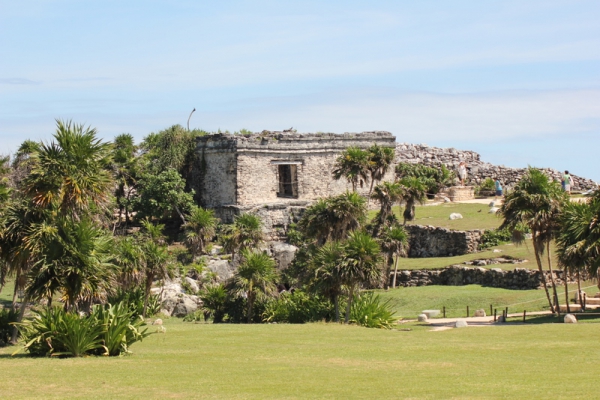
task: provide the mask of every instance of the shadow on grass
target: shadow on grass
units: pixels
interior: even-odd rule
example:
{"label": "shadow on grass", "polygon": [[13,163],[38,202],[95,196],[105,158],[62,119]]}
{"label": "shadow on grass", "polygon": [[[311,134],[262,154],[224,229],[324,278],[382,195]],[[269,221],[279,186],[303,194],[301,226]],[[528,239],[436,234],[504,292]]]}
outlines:
{"label": "shadow on grass", "polygon": [[[525,320],[525,324],[539,324],[560,323],[564,323],[564,313],[560,317],[551,315],[545,315],[527,316]],[[591,315],[579,314],[574,314],[576,317],[578,322],[585,323],[600,323],[600,314]],[[508,324],[513,323],[519,323],[523,324],[523,317],[509,317],[507,321]]]}

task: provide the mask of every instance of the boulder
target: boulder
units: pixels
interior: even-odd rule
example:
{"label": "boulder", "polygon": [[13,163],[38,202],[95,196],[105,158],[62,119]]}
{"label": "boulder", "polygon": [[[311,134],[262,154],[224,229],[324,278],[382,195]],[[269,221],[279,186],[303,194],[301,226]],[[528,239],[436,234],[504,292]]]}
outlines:
{"label": "boulder", "polygon": [[427,322],[428,320],[428,318],[426,314],[419,314],[417,318],[418,318],[418,322]]}
{"label": "boulder", "polygon": [[455,323],[454,327],[457,328],[461,328],[468,327],[468,325],[467,321],[463,320],[457,320]]}
{"label": "boulder", "polygon": [[431,318],[435,317],[440,314],[440,310],[425,310],[421,312],[428,317],[426,318]]}
{"label": "boulder", "polygon": [[234,268],[228,260],[216,259],[210,259],[206,266],[207,269],[213,272],[217,275],[217,280],[220,282],[224,281],[232,277],[234,272]]}
{"label": "boulder", "polygon": [[462,219],[464,217],[459,213],[451,213],[449,219],[452,220]]}
{"label": "boulder", "polygon": [[178,298],[172,311],[171,316],[178,317],[183,317],[189,314],[193,313],[198,310],[199,302],[201,305],[201,302],[197,296],[182,295]]}
{"label": "boulder", "polygon": [[576,317],[572,314],[566,314],[564,317],[564,323],[577,323],[577,321]]}
{"label": "boulder", "polygon": [[198,284],[197,281],[189,277],[184,277],[185,281],[190,287],[193,293],[197,293],[199,290],[200,289]]}
{"label": "boulder", "polygon": [[272,242],[270,248],[272,256],[278,264],[278,269],[282,270],[287,268],[293,260],[297,251],[298,251],[298,247],[290,244],[279,242]]}
{"label": "boulder", "polygon": [[475,317],[486,317],[486,313],[484,309],[479,309],[475,311],[474,316]]}

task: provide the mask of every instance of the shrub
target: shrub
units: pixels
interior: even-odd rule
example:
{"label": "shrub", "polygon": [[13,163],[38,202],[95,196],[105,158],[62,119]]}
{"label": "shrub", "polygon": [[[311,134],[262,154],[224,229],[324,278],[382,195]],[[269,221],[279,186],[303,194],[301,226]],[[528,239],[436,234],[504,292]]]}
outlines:
{"label": "shrub", "polygon": [[7,308],[2,308],[4,309],[0,309],[0,346],[7,345],[11,339],[13,327],[12,323],[17,321],[18,312]]}
{"label": "shrub", "polygon": [[[116,293],[108,297],[108,303],[113,304],[124,302],[128,304],[130,310],[133,311],[135,316],[141,316],[143,312],[145,290],[141,287],[133,287],[135,288],[126,289],[118,288]],[[150,317],[155,315],[161,310],[161,304],[159,295],[149,295],[146,316]]]}
{"label": "shrub", "polygon": [[129,353],[129,347],[134,343],[150,335],[140,328],[145,325],[142,318],[131,311],[127,303],[119,303],[115,305],[97,305],[93,307],[91,313],[86,316],[81,316],[77,313],[64,311],[61,307],[48,308],[33,312],[32,316],[23,322],[17,325],[25,342],[24,349],[32,355],[37,356],[68,356],[79,357],[87,355],[96,355],[115,356]]}
{"label": "shrub", "polygon": [[200,291],[199,296],[203,303],[203,307],[201,311],[203,312],[204,319],[207,320],[212,317],[214,323],[219,323],[223,321],[225,315],[226,305],[228,294],[226,288],[221,284],[213,284],[211,285],[207,285]]}
{"label": "shrub", "polygon": [[488,177],[479,185],[475,188],[475,194],[479,194],[483,191],[495,191],[495,181],[492,179]]}
{"label": "shrub", "polygon": [[501,230],[499,229],[486,230],[482,236],[481,242],[479,246],[479,250],[487,249],[502,244],[507,243],[511,241],[511,232],[506,228]]}
{"label": "shrub", "polygon": [[271,299],[265,303],[265,309],[262,315],[262,322],[302,323],[318,321],[325,319],[328,320],[332,319],[333,314],[333,310],[330,302],[317,296],[312,296],[298,290],[291,292],[284,292],[277,298]]}
{"label": "shrub", "polygon": [[376,295],[372,292],[366,292],[354,298],[351,308],[350,322],[363,326],[371,328],[379,328],[390,329],[396,321],[395,317],[388,300],[384,302],[381,302],[379,295]]}

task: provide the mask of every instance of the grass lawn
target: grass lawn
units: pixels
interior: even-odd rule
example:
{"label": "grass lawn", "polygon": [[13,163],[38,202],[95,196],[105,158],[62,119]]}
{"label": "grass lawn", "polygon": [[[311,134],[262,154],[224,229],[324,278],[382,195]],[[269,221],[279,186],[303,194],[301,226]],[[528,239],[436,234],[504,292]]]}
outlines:
{"label": "grass lawn", "polygon": [[[487,204],[449,203],[447,204],[417,206],[415,213],[415,220],[407,224],[428,225],[458,230],[491,229],[497,228],[501,224],[502,220],[495,214],[488,214],[489,208]],[[402,214],[404,207],[394,206],[393,210],[400,221],[403,221]],[[460,213],[464,219],[452,220],[448,219],[451,213]],[[369,214],[369,218],[373,218],[376,212],[372,210]]]}
{"label": "grass lawn", "polygon": [[0,363],[3,377],[0,398],[223,398],[231,399],[268,398],[539,398],[545,397],[596,398],[598,393],[596,368],[600,355],[600,347],[592,345],[599,327],[598,323],[511,325],[432,332],[417,326],[411,331],[385,331],[333,324],[279,325],[232,325],[191,324],[172,319],[165,321],[167,334],[155,334],[133,347],[134,355],[120,358],[36,359],[7,356],[13,349],[0,349]]}
{"label": "grass lawn", "polygon": [[[423,310],[432,309],[442,310],[446,306],[446,317],[466,317],[466,307],[469,306],[471,317],[476,309],[483,308],[489,316],[491,304],[500,313],[505,307],[509,308],[509,313],[522,313],[524,309],[529,312],[538,311],[545,311],[549,309],[544,290],[540,289],[534,290],[515,290],[487,287],[483,287],[479,285],[451,286],[433,286],[399,288],[386,291],[382,290],[376,291],[383,300],[388,300],[399,318],[416,318]],[[591,297],[598,292],[598,288],[594,282],[583,282],[582,286]],[[559,303],[564,304],[564,287],[558,286]],[[573,284],[569,286],[571,299],[577,286]]]}

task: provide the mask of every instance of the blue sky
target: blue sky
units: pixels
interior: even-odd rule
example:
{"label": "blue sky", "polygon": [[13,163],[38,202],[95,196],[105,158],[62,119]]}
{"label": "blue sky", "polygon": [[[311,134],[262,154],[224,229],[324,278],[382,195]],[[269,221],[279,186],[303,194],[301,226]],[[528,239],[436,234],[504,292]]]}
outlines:
{"label": "blue sky", "polygon": [[108,140],[126,131],[138,139],[177,123],[185,126],[190,110],[196,109],[189,126],[209,130],[252,130],[296,128],[300,132],[354,132],[368,130],[389,130],[399,141],[476,150],[485,161],[516,167],[531,165],[564,169],[600,181],[600,3],[596,1],[293,1],[99,1],[0,1],[0,153],[13,152],[25,138],[48,140],[54,131],[54,118],[69,119],[96,127],[100,135]]}

